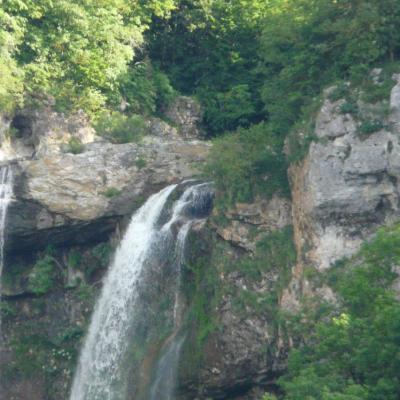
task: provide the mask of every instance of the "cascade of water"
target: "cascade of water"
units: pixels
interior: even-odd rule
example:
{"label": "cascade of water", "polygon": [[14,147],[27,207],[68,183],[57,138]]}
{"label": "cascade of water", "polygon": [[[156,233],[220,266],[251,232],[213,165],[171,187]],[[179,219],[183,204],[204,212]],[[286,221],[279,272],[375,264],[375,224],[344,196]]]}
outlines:
{"label": "cascade of water", "polygon": [[159,360],[155,368],[154,380],[150,388],[150,400],[173,400],[177,375],[180,352],[186,337],[185,335],[179,335],[181,311],[180,292],[179,290],[181,281],[181,269],[184,259],[186,239],[193,222],[192,220],[185,223],[180,229],[177,236],[176,247],[175,252],[176,258],[177,278],[175,292],[175,300],[173,313],[174,323],[174,331],[171,336],[171,340],[167,346],[163,354]]}
{"label": "cascade of water", "polygon": [[[2,284],[2,275],[4,263],[4,255],[5,233],[5,229],[7,212],[13,193],[13,176],[12,172],[11,167],[6,165],[1,168],[0,173],[0,298],[2,291],[1,292]],[[1,318],[0,320],[0,334],[1,332]]]}
{"label": "cascade of water", "polygon": [[[182,220],[175,246],[175,264],[180,268],[184,247],[183,243],[190,228],[191,221],[196,218],[196,200],[199,204],[198,208],[200,215],[205,209],[207,200],[197,193],[203,184],[186,189],[179,200],[175,202],[170,219],[160,228],[158,224],[169,197],[176,185],[169,186],[157,194],[150,197],[132,218],[126,233],[117,250],[113,262],[105,279],[103,289],[95,307],[87,336],[81,353],[69,400],[127,400],[130,340],[135,334],[135,319],[140,318],[134,310],[139,308],[141,294],[146,293],[145,270],[157,257],[157,252],[166,251],[160,243],[170,243],[173,236],[173,227]],[[177,296],[174,307],[179,308]]]}
{"label": "cascade of water", "polygon": [[177,376],[177,374],[179,359],[181,349],[186,337],[185,334],[181,336],[176,336],[171,342],[157,364],[155,378],[150,390],[150,400],[174,400],[174,393]]}

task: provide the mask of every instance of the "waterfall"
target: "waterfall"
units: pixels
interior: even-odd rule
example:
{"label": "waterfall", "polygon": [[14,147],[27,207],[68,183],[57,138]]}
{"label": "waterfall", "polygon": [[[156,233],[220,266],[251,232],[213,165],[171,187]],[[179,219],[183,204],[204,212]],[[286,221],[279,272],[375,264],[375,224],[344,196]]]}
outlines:
{"label": "waterfall", "polygon": [[155,376],[152,384],[150,388],[150,400],[173,400],[179,360],[180,351],[185,340],[185,335],[179,335],[181,309],[179,291],[181,280],[181,268],[184,261],[184,255],[186,239],[192,225],[194,221],[189,221],[184,224],[177,234],[176,255],[177,280],[176,284],[174,310],[173,314],[174,322],[174,331],[172,335],[171,340],[155,368]]}
{"label": "waterfall", "polygon": [[176,336],[169,345],[157,364],[156,369],[155,378],[150,390],[150,400],[174,400],[174,392],[177,376],[177,367],[178,367],[180,351],[186,337],[183,335],[181,336]]}
{"label": "waterfall", "polygon": [[[5,233],[6,220],[8,207],[10,203],[13,193],[13,176],[12,172],[11,167],[6,165],[6,166],[1,167],[0,172],[0,299],[2,292],[1,290],[2,286],[2,277],[4,262],[4,255]],[[1,333],[1,317],[0,319],[0,335]]]}
{"label": "waterfall", "polygon": [[[177,185],[170,186],[150,197],[144,205],[133,216],[126,232],[116,252],[108,273],[105,278],[103,288],[95,307],[87,335],[80,356],[71,391],[70,400],[127,400],[128,395],[130,356],[130,341],[138,334],[136,326],[138,320],[146,318],[148,312],[141,302],[147,291],[154,286],[146,271],[153,264],[169,258],[168,252],[173,248],[176,292],[180,282],[180,267],[183,258],[184,242],[193,220],[204,217],[209,210],[211,196],[206,184],[197,184],[186,189],[177,201],[173,204],[171,213],[168,208],[172,203],[168,201],[173,191],[177,189]],[[174,328],[178,323],[179,307],[179,295],[176,293],[172,320]]]}

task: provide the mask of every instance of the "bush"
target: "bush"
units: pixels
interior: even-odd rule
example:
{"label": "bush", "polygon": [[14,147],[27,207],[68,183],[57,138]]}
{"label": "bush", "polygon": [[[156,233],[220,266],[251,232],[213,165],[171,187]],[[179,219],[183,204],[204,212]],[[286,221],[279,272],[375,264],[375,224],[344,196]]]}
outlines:
{"label": "bush", "polygon": [[275,193],[280,193],[284,195],[288,194],[288,184],[286,170],[287,165],[282,150],[283,145],[279,137],[275,136],[269,125],[261,123],[246,129],[242,128],[232,134],[227,134],[215,140],[204,169],[206,175],[214,180],[218,192],[215,205],[223,207],[231,206],[236,202],[250,201],[258,194],[269,196]]}
{"label": "bush", "polygon": [[343,114],[350,114],[357,115],[358,113],[358,107],[356,103],[355,102],[347,101],[341,105],[340,108],[340,112]]}
{"label": "bush", "polygon": [[139,170],[144,168],[145,166],[146,168],[147,162],[144,158],[139,157],[139,158],[135,160],[135,165]]}
{"label": "bush", "polygon": [[108,198],[111,198],[119,196],[122,192],[122,191],[114,187],[110,187],[105,190],[106,191],[101,192],[101,194]]}
{"label": "bush", "polygon": [[111,113],[102,113],[97,119],[94,124],[97,133],[114,143],[122,143],[137,142],[146,134],[148,129],[145,120],[140,115],[134,115],[128,116],[124,114],[116,112]]}
{"label": "bush", "polygon": [[69,152],[73,154],[79,154],[83,152],[84,148],[84,146],[79,138],[73,137],[69,140],[68,145],[68,152]]}
{"label": "bush", "polygon": [[211,92],[208,88],[198,92],[198,96],[204,107],[204,122],[211,133],[216,134],[235,129],[238,127],[245,127],[249,125],[255,113],[255,109],[249,86],[245,84],[232,87],[229,91],[223,93]]}
{"label": "bush", "polygon": [[378,120],[367,120],[362,122],[358,129],[361,134],[365,134],[366,135],[374,133],[385,128],[385,126],[382,121]]}
{"label": "bush", "polygon": [[45,294],[50,291],[54,284],[55,274],[55,268],[54,261],[53,257],[47,254],[43,258],[36,262],[34,267],[29,276],[28,287],[31,292],[37,295],[41,295]]}
{"label": "bush", "polygon": [[153,68],[149,62],[139,62],[131,66],[126,74],[120,79],[120,90],[122,97],[126,100],[127,106],[127,111],[133,113],[150,115],[159,111],[170,103],[176,97],[177,93],[172,87],[168,78],[165,74],[158,70]]}
{"label": "bush", "polygon": [[[326,273],[325,279],[338,295],[334,309],[328,308],[318,314],[309,312],[306,308],[300,313],[296,329],[290,333],[300,345],[290,352],[288,373],[278,381],[285,392],[284,399],[301,400],[308,398],[317,400],[334,399],[365,400],[398,399],[400,394],[400,383],[398,378],[400,339],[400,304],[393,290],[393,285],[398,277],[396,269],[400,261],[400,227],[396,226],[392,228],[380,230],[371,242],[364,244],[359,254],[352,259],[339,263]],[[321,299],[317,298],[314,304],[320,304]]]}

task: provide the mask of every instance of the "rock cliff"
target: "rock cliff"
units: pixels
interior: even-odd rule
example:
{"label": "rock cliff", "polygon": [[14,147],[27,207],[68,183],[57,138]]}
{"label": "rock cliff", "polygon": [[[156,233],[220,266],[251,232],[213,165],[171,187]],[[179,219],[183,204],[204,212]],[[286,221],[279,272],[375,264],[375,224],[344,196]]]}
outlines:
{"label": "rock cliff", "polygon": [[[323,272],[340,259],[353,255],[364,241],[372,237],[378,227],[399,221],[400,189],[400,76],[395,75],[390,95],[371,103],[365,100],[362,91],[345,84],[344,95],[338,95],[338,87],[329,88],[325,91],[310,134],[311,143],[303,159],[290,165],[291,200],[281,197],[257,198],[251,203],[237,205],[228,210],[214,210],[208,221],[192,231],[183,278],[183,295],[185,299],[187,339],[183,348],[179,379],[179,399],[259,399],[265,386],[273,387],[276,377],[283,370],[290,339],[281,328],[279,319],[283,312],[296,312],[303,297],[318,292],[329,301],[335,298],[329,287],[315,288],[304,272],[308,268]],[[202,134],[196,125],[201,115],[199,107],[188,98],[182,98],[166,113],[173,126],[156,118],[149,122],[151,134],[140,143],[112,144],[96,136],[81,114],[66,120],[50,110],[41,115],[29,112],[1,125],[3,159],[13,159],[15,179],[15,200],[10,207],[7,234],[8,260],[5,273],[4,337],[2,398],[23,400],[35,398],[28,393],[34,393],[38,400],[66,399],[77,351],[110,255],[124,224],[124,217],[130,215],[148,196],[168,184],[196,177],[211,145],[199,139]],[[38,286],[34,275],[44,270],[44,259],[51,265],[51,288]],[[71,137],[77,137],[83,145],[82,153],[72,154],[67,144]],[[7,132],[10,126],[18,131],[10,136]]]}

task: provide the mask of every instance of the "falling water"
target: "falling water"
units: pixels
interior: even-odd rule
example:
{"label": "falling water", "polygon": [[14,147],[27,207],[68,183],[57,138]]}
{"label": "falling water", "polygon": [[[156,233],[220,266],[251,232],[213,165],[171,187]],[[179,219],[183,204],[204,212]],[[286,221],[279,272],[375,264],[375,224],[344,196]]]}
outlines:
{"label": "falling water", "polygon": [[[13,191],[13,178],[12,171],[10,166],[3,166],[0,170],[0,296],[1,298],[2,276],[3,269],[4,263],[4,254],[5,234],[5,230],[7,211],[9,205],[12,197]],[[1,318],[0,320],[0,334],[1,332]]]}
{"label": "falling water", "polygon": [[[184,242],[193,220],[204,215],[206,208],[210,206],[210,193],[204,183],[187,188],[173,207],[170,219],[160,227],[160,220],[165,219],[168,200],[176,185],[169,186],[149,199],[132,218],[126,233],[117,250],[112,264],[104,282],[104,287],[95,307],[88,333],[81,354],[71,391],[70,400],[126,400],[128,395],[129,367],[129,348],[131,340],[135,335],[135,319],[143,318],[143,315],[139,316],[140,297],[146,289],[145,270],[157,257],[157,253],[165,251],[162,244],[169,243],[174,236],[175,226],[179,226],[175,246],[175,268],[179,271],[184,249]],[[174,308],[179,309],[179,296],[176,295]],[[174,320],[178,318],[178,312],[174,311]],[[178,343],[178,348],[183,344]]]}
{"label": "falling water", "polygon": [[173,400],[176,381],[177,379],[177,374],[180,352],[185,339],[185,335],[180,336],[176,336],[171,342],[157,364],[156,369],[155,378],[150,390],[150,400]]}
{"label": "falling water", "polygon": [[158,362],[155,368],[155,376],[152,384],[150,388],[150,400],[173,400],[177,375],[180,352],[186,337],[184,334],[179,334],[181,312],[180,291],[179,291],[181,280],[181,268],[184,261],[184,257],[186,238],[194,221],[189,221],[182,226],[178,233],[175,253],[176,257],[177,279],[175,291],[175,299],[173,316],[174,320],[174,331],[166,348]]}

